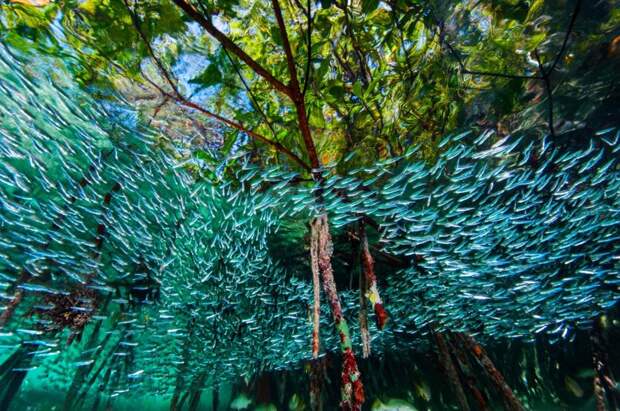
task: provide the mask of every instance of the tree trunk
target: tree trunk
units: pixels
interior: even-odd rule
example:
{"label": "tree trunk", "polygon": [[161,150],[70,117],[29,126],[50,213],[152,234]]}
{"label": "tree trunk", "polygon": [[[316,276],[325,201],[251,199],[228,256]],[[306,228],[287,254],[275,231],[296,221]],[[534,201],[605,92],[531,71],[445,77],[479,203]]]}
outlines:
{"label": "tree trunk", "polygon": [[590,333],[590,338],[593,364],[595,372],[594,383],[594,394],[596,402],[597,411],[606,410],[608,405],[610,409],[617,410],[620,397],[616,390],[616,384],[611,369],[608,365],[609,361],[608,349],[609,345],[604,332],[605,324],[604,317],[599,317]]}

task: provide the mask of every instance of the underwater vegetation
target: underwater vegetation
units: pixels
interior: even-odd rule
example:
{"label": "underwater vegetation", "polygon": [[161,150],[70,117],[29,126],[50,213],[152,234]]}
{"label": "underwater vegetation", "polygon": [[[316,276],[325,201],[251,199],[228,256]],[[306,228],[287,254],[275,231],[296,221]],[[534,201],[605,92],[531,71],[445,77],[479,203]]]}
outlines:
{"label": "underwater vegetation", "polygon": [[[620,132],[617,115],[618,11],[610,1],[595,7],[575,0],[560,25],[545,2],[482,5],[458,2],[444,8],[431,2],[252,2],[120,1],[52,2],[23,0],[0,3],[0,265],[0,410],[212,409],[299,410],[612,410],[620,408],[620,391],[613,374],[618,372],[620,257]],[[525,47],[529,68],[523,75],[487,70],[495,61],[479,62],[450,45],[461,18],[478,27],[463,40],[469,53],[477,40],[502,50]],[[576,54],[587,61],[590,45],[608,38],[600,67],[570,66]],[[440,52],[452,57],[446,85],[427,80],[446,68]],[[578,17],[599,27],[587,42]],[[510,30],[525,34],[539,37],[519,43]],[[249,34],[236,18],[258,27]],[[274,42],[281,51],[271,54],[265,45]],[[335,32],[342,36],[340,45],[328,40]],[[492,37],[491,24],[504,34]],[[582,40],[569,41],[576,30]]]}

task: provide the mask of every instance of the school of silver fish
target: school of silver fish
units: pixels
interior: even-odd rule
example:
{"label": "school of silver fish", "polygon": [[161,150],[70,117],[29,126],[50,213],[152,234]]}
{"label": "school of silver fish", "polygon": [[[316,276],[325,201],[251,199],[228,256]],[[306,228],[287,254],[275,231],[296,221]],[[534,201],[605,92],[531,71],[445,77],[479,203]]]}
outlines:
{"label": "school of silver fish", "polygon": [[[322,203],[316,201],[317,184],[292,184],[298,174],[284,168],[260,169],[240,156],[237,177],[220,183],[197,181],[172,155],[157,147],[157,133],[141,126],[136,114],[122,105],[95,100],[57,72],[51,75],[52,58],[35,60],[0,43],[0,312],[6,310],[19,290],[25,296],[10,322],[0,330],[0,356],[25,343],[34,357],[29,369],[42,371],[52,385],[66,390],[79,367],[95,380],[106,378],[99,368],[112,368],[108,391],[113,396],[148,392],[170,395],[181,369],[189,379],[208,371],[208,386],[266,369],[287,369],[311,357],[311,272],[294,273],[270,254],[269,240],[285,223],[303,226],[315,215],[326,211],[336,231],[367,217],[380,224],[379,246],[384,252],[416,261],[389,278],[381,292],[392,320],[382,332],[371,326],[373,350],[395,350],[413,342],[429,326],[453,330],[481,330],[489,336],[532,339],[538,332],[568,338],[618,301],[620,278],[620,131],[604,129],[579,143],[522,135],[498,136],[492,132],[451,134],[440,143],[441,154],[432,165],[417,159],[418,146],[403,155],[337,176],[332,165],[323,168]],[[45,309],[44,295],[69,294],[77,285],[93,290],[98,298],[78,350],[66,348],[67,332],[47,333],[40,317],[27,314],[34,308]],[[358,292],[347,290],[340,293],[356,347],[360,347],[357,329]],[[321,343],[324,350],[336,347],[327,304],[322,305]],[[291,252],[308,250],[303,242],[289,245]]]}

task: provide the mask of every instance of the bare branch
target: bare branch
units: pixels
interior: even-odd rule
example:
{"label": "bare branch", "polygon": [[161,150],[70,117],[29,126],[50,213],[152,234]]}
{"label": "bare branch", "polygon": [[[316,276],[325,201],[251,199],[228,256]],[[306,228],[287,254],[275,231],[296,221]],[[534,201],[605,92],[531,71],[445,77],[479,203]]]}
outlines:
{"label": "bare branch", "polygon": [[251,101],[256,109],[263,118],[265,122],[270,129],[274,137],[276,136],[275,130],[272,124],[260,106],[257,99],[247,83],[235,61],[226,49],[224,49],[225,54],[231,63],[249,96]]}
{"label": "bare branch", "polygon": [[[290,45],[285,24],[283,19],[282,12],[278,0],[272,0],[272,3],[275,15],[279,28],[284,50],[285,52],[288,69],[290,77],[290,86],[291,90],[295,95],[295,90],[299,90],[299,85],[296,72],[295,61]],[[292,96],[294,101],[296,96]]]}
{"label": "bare branch", "polygon": [[[577,0],[568,26],[565,35],[562,45],[552,64],[548,70],[540,69],[542,75],[538,76],[521,75],[492,72],[468,70],[458,52],[440,35],[440,42],[446,45],[451,54],[455,57],[462,71],[466,74],[488,76],[518,79],[534,79],[547,81],[548,75],[552,73],[558,64],[566,49],[570,35],[572,32],[576,19],[581,7],[581,0]],[[437,20],[440,30],[444,30],[442,26]]]}

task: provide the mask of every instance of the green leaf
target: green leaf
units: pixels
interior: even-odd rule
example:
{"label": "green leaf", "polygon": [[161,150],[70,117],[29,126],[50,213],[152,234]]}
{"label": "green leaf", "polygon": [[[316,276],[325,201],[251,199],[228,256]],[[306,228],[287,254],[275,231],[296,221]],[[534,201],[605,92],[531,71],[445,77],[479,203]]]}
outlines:
{"label": "green leaf", "polygon": [[356,81],[353,86],[353,91],[354,95],[360,98],[363,98],[363,94],[361,82],[360,81]]}
{"label": "green leaf", "polygon": [[344,88],[340,85],[335,84],[337,85],[333,85],[328,89],[328,93],[332,96],[337,100],[343,99],[344,95]]}
{"label": "green leaf", "polygon": [[379,4],[379,0],[363,0],[362,3],[362,12],[367,13],[374,11],[378,6]]}
{"label": "green leaf", "polygon": [[278,45],[281,46],[283,45],[282,40],[281,32],[278,26],[272,26],[270,30],[271,37],[274,42]]}
{"label": "green leaf", "polygon": [[218,67],[213,64],[209,64],[207,68],[201,73],[197,76],[189,81],[190,83],[194,84],[198,84],[200,89],[212,86],[218,84],[222,80],[222,75]]}
{"label": "green leaf", "polygon": [[216,160],[211,154],[206,151],[202,150],[197,150],[194,154],[196,158],[204,161],[208,163],[213,164],[217,161]]}
{"label": "green leaf", "polygon": [[238,134],[235,132],[231,133],[229,133],[225,138],[224,144],[221,150],[226,156],[230,151],[237,139]]}

